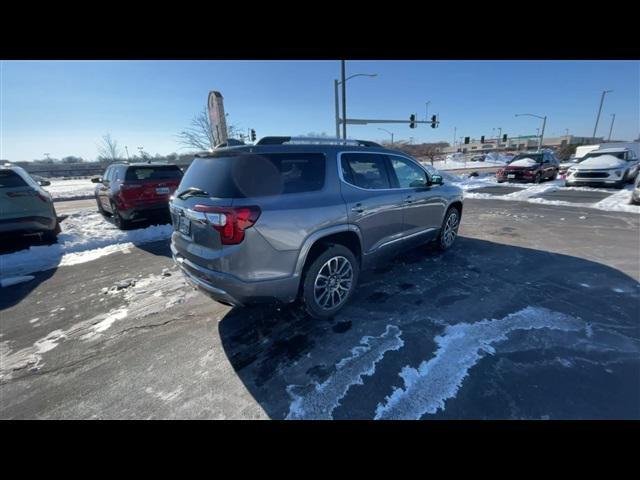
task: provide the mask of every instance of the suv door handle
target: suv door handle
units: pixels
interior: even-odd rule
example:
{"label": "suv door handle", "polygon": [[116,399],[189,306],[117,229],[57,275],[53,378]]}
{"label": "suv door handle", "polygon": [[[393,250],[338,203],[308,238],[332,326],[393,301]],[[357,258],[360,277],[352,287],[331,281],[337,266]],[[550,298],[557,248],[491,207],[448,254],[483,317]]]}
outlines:
{"label": "suv door handle", "polygon": [[413,203],[414,202],[413,197],[412,195],[407,195],[409,196],[405,197],[404,203],[409,204]]}
{"label": "suv door handle", "polygon": [[355,213],[362,213],[366,210],[362,207],[362,204],[361,203],[357,203],[354,207],[352,207],[351,211]]}

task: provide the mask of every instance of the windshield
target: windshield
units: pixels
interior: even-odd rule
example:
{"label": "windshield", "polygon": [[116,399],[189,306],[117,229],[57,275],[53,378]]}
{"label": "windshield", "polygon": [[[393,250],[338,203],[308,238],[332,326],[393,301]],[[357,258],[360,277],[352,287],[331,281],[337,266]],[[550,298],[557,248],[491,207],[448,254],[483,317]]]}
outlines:
{"label": "windshield", "polygon": [[610,152],[590,153],[585,156],[582,160],[584,160],[588,158],[594,158],[607,155],[609,156],[613,156],[619,159],[624,160],[625,158],[625,153],[627,153],[623,151],[621,152]]}

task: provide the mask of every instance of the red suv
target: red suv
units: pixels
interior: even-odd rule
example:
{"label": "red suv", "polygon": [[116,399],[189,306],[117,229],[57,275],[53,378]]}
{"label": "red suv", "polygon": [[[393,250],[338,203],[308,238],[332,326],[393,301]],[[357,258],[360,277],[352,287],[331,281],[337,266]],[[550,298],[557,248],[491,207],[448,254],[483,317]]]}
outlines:
{"label": "red suv", "polygon": [[513,158],[504,168],[499,169],[496,175],[498,183],[506,182],[528,182],[539,183],[546,179],[556,180],[559,170],[559,162],[552,152],[544,151],[538,152],[522,153]]}
{"label": "red suv", "polygon": [[132,221],[146,218],[153,214],[162,214],[169,218],[168,203],[171,196],[181,181],[183,174],[180,168],[176,164],[150,163],[113,164],[108,167],[102,177],[92,177],[92,183],[97,183],[95,193],[98,209],[103,215],[111,215],[116,226],[121,229],[125,229],[129,227]]}

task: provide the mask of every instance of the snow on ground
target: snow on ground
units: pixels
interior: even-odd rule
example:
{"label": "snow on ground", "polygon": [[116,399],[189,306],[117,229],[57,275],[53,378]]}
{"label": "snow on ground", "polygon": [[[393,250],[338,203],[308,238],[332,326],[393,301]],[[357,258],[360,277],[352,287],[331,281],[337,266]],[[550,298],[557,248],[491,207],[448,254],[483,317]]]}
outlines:
{"label": "snow on ground", "polygon": [[[439,170],[446,170],[470,168],[474,168],[491,167],[502,166],[506,164],[507,160],[513,158],[512,156],[489,154],[483,162],[471,162],[470,159],[473,155],[468,156],[464,158],[449,158],[445,160],[435,161],[433,166]],[[423,163],[430,165],[430,161],[423,161]]]}
{"label": "snow on ground", "polygon": [[[523,201],[548,205],[585,207],[608,211],[616,211],[640,214],[640,206],[630,204],[633,188],[632,184],[626,185],[624,189],[620,190],[609,188],[575,187],[565,187],[565,181],[561,179],[550,181],[545,181],[539,184],[521,183],[498,183],[494,173],[481,174],[476,177],[469,177],[465,175],[456,175],[445,172],[440,172],[446,182],[459,186],[464,192],[465,198],[506,200],[507,201]],[[550,193],[559,190],[588,191],[606,192],[612,195],[600,201],[590,204],[584,203],[577,203],[541,198],[533,198],[545,193]],[[506,195],[495,195],[488,193],[473,192],[476,188],[500,186],[520,188],[520,190]],[[436,170],[430,167],[430,171]]]}
{"label": "snow on ground", "polygon": [[98,213],[92,210],[86,209],[70,215],[61,223],[62,231],[58,238],[58,244],[39,246],[33,246],[28,249],[8,254],[0,255],[0,279],[3,281],[10,278],[57,267],[87,262],[115,252],[126,252],[136,245],[149,242],[168,239],[171,234],[172,229],[171,225],[155,225],[136,230],[122,231],[118,229]]}
{"label": "snow on ground", "polygon": [[59,200],[63,199],[67,200],[76,199],[80,199],[93,196],[95,185],[91,182],[90,178],[86,178],[82,179],[48,179],[52,184],[43,188],[51,194],[54,200]]}

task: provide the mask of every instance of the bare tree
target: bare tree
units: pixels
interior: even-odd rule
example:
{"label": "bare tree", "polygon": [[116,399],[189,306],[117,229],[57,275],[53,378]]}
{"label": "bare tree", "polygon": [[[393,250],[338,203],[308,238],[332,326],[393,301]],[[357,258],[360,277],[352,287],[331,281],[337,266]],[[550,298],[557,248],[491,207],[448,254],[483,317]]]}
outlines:
{"label": "bare tree", "polygon": [[[213,130],[206,105],[202,111],[193,118],[189,127],[178,134],[178,141],[186,148],[193,148],[199,150],[213,150],[220,142],[219,136]],[[227,138],[236,138],[241,137],[242,133],[241,129],[237,126],[229,123],[228,114],[226,114],[227,134]]]}
{"label": "bare tree", "polygon": [[123,157],[120,149],[116,140],[111,137],[110,133],[106,133],[102,138],[102,142],[98,146],[98,159],[100,160],[115,161]]}
{"label": "bare tree", "polygon": [[177,135],[179,142],[186,147],[201,150],[213,150],[218,142],[217,135],[214,134],[206,106],[202,111],[193,118],[189,127],[181,132]]}

